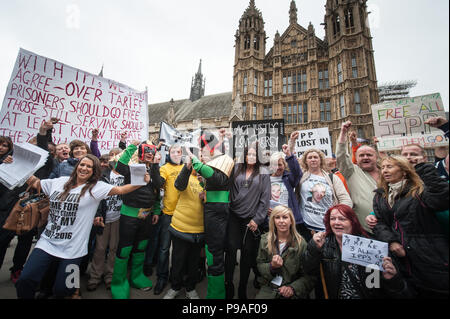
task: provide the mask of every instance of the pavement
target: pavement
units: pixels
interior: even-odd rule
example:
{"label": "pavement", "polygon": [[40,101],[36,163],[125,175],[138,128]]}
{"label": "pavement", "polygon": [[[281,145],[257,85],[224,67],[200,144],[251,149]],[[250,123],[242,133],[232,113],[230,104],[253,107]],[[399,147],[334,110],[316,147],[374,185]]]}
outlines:
{"label": "pavement", "polygon": [[[15,299],[17,298],[15,286],[10,279],[10,273],[9,268],[12,267],[12,259],[17,242],[17,236],[11,243],[7,251],[4,262],[0,270],[0,300],[5,299]],[[112,299],[110,291],[106,289],[105,285],[101,284],[95,291],[90,292],[85,288],[87,287],[88,275],[81,275],[81,299]],[[144,292],[137,289],[131,288],[130,293],[130,299],[162,299],[165,294],[170,288],[170,284],[168,284],[165,289],[160,295],[156,295],[153,293],[153,289],[147,292]],[[201,282],[197,284],[196,289],[198,294],[201,299],[205,299],[207,291],[207,278],[204,278]],[[253,300],[256,295],[257,291],[253,286],[254,275],[252,271],[248,283],[248,298]],[[239,266],[235,267],[234,282],[237,295],[237,288],[239,281]],[[155,286],[157,279],[155,273],[157,269],[154,269],[154,273],[150,278]],[[185,299],[185,292],[184,291],[175,299]],[[239,251],[238,253],[238,262],[239,260]],[[89,272],[89,267],[87,272]]]}

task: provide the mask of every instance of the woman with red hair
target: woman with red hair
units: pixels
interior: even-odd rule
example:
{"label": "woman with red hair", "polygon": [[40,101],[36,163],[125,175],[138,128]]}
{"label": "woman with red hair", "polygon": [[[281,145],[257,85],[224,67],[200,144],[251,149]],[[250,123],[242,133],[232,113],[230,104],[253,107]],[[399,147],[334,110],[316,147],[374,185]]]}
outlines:
{"label": "woman with red hair", "polygon": [[323,267],[321,273],[325,296],[329,296],[330,299],[359,299],[393,297],[397,298],[409,296],[406,283],[400,276],[390,257],[384,257],[382,265],[384,269],[383,275],[379,276],[381,283],[373,288],[367,287],[366,282],[371,280],[366,280],[369,275],[373,274],[373,270],[366,272],[366,268],[362,266],[341,261],[342,241],[343,234],[349,234],[361,237],[368,237],[367,233],[363,229],[354,211],[347,205],[340,204],[332,207],[327,211],[324,218],[325,232],[320,232],[316,233],[308,244],[305,254],[305,260],[304,269],[307,274],[314,274],[319,267]]}

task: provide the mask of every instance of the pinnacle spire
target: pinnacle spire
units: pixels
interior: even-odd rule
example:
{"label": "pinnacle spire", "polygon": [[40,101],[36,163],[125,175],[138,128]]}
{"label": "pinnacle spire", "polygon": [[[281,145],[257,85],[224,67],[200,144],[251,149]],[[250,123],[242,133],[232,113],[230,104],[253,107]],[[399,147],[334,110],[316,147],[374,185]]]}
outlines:
{"label": "pinnacle spire", "polygon": [[292,0],[290,5],[289,16],[290,24],[296,24],[298,20],[297,19],[297,9],[296,4],[294,0]]}
{"label": "pinnacle spire", "polygon": [[204,96],[205,82],[204,84],[203,75],[201,70],[202,64],[202,60],[200,59],[199,67],[197,72],[195,75],[191,84],[191,87],[190,100],[193,101],[197,100]]}
{"label": "pinnacle spire", "polygon": [[202,62],[201,58],[200,61],[198,71],[197,73],[199,74],[203,73],[201,71]]}

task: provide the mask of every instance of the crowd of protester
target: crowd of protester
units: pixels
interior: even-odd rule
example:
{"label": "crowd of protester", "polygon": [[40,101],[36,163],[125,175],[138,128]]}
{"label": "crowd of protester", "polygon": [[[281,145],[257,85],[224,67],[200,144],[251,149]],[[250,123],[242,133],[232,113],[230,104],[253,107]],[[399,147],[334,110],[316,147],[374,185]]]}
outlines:
{"label": "crowd of protester", "polygon": [[[207,299],[246,299],[250,273],[254,273],[254,286],[259,290],[255,298],[286,299],[448,298],[449,220],[449,155],[428,159],[424,148],[418,144],[405,145],[397,155],[377,151],[376,144],[359,144],[350,122],[343,122],[334,154],[327,159],[321,150],[310,148],[299,159],[293,149],[299,132],[292,133],[281,151],[267,155],[257,142],[249,143],[235,159],[229,152],[233,137],[222,128],[217,136],[202,130],[198,151],[176,144],[170,146],[163,166],[161,160],[163,141],[128,141],[126,133],[122,134],[119,146],[103,156],[98,149],[98,130],[93,130],[90,145],[80,140],[55,145],[51,137],[56,120],[43,121],[36,137],[28,141],[49,152],[46,163],[24,185],[11,190],[0,184],[0,227],[4,224],[14,205],[28,187],[43,192],[50,199],[50,212],[47,225],[17,236],[14,231],[0,228],[0,267],[12,238],[18,236],[10,272],[19,299],[81,298],[80,287],[67,286],[67,267],[75,265],[88,276],[87,291],[95,291],[103,282],[114,299],[129,299],[133,288],[169,299],[177,298],[184,290],[187,299],[200,299],[195,285],[207,279]],[[380,286],[368,287],[366,267],[341,260],[344,233],[388,243],[389,254],[383,258]],[[0,164],[8,165],[14,162],[14,145],[9,137],[0,136]],[[131,163],[142,163],[146,166],[145,185],[131,185]],[[443,117],[429,119],[426,124],[443,130],[448,139],[449,124]],[[156,285],[149,279],[156,267]],[[235,279],[234,272],[239,264],[239,279]]]}

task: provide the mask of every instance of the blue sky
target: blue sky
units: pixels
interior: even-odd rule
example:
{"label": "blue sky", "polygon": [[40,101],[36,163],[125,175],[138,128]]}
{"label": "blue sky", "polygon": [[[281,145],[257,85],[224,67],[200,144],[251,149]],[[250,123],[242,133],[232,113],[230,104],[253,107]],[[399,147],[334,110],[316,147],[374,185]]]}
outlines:
{"label": "blue sky", "polygon": [[[92,73],[98,73],[104,63],[104,76],[139,90],[149,89],[149,103],[155,103],[188,98],[192,77],[198,69],[199,59],[203,60],[202,70],[206,80],[206,95],[231,91],[234,57],[234,36],[241,16],[248,5],[249,0],[192,0],[188,1],[176,0],[169,1],[153,0],[108,1],[104,0],[17,0],[13,1],[0,1],[0,38],[2,45],[0,52],[0,94],[2,100],[20,47]],[[449,0],[370,0],[369,4],[370,20],[378,83],[402,80],[417,80],[418,84],[412,91],[413,96],[440,92],[447,111],[449,102]],[[267,51],[272,47],[274,35],[278,29],[281,35],[288,26],[290,0],[256,0],[256,6],[262,11],[267,37]],[[297,0],[298,22],[306,28],[311,20],[318,37],[323,38],[324,34],[322,23],[325,15],[325,0]]]}

